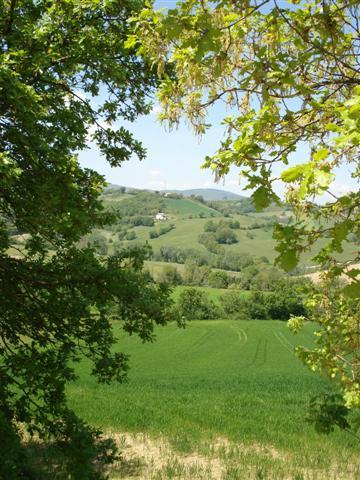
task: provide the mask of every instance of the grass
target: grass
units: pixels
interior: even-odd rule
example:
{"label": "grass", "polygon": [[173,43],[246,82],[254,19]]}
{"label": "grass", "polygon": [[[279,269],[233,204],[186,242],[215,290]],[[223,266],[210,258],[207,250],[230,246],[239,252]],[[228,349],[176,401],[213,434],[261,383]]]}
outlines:
{"label": "grass", "polygon": [[179,199],[165,198],[164,201],[166,209],[174,213],[182,215],[195,215],[204,214],[209,217],[210,216],[222,216],[219,212],[209,207],[198,202],[194,201],[190,199]]}
{"label": "grass", "polygon": [[[170,218],[168,222],[163,222],[154,227],[138,227],[134,228],[136,235],[136,240],[142,242],[148,242],[156,252],[163,246],[169,246],[183,248],[192,248],[207,254],[207,251],[204,246],[198,243],[198,238],[200,234],[204,233],[204,224],[208,222],[210,218],[188,218],[174,213]],[[278,254],[275,249],[276,242],[272,237],[273,233],[271,228],[266,229],[263,228],[259,229],[253,229],[249,231],[254,238],[247,237],[248,230],[234,230],[239,242],[229,245],[221,245],[226,250],[242,254],[248,254],[258,256],[266,256],[272,263]],[[176,228],[169,232],[154,239],[149,239],[149,230],[158,229],[159,226],[168,223],[174,223]],[[232,219],[239,221],[241,226],[245,227],[257,222],[261,221],[261,217],[238,215],[233,215]],[[344,243],[344,252],[337,254],[338,260],[345,260],[353,257],[353,252],[356,248],[355,244]],[[308,266],[314,264],[312,259],[315,254],[315,250],[311,252],[305,252],[301,258],[300,265]],[[316,250],[317,251],[326,244],[326,239],[322,239],[318,243]],[[215,222],[221,220],[230,220],[225,217],[218,217],[213,219]],[[168,199],[166,201],[180,202],[182,200]],[[124,242],[130,245],[132,242]],[[195,204],[196,207],[200,205]],[[208,208],[200,206],[202,208]]]}
{"label": "grass", "polygon": [[[169,222],[159,222],[153,227],[136,227],[134,231],[136,235],[136,241],[143,243],[148,242],[156,252],[163,246],[169,246],[183,248],[193,248],[205,253],[207,252],[204,246],[198,243],[198,236],[204,232],[203,228],[205,223],[212,217],[215,222],[221,220],[230,220],[219,212],[190,198],[177,199],[171,198],[162,198],[164,210],[169,218]],[[254,238],[249,238],[246,230],[234,230],[238,238],[238,243],[230,245],[222,245],[225,250],[243,254],[249,254],[257,256],[266,256],[272,263],[277,255],[275,248],[276,243],[272,236],[272,228],[251,229],[250,233]],[[246,215],[232,215],[232,220],[238,220],[242,228],[247,227],[252,224],[265,222],[272,216],[284,215],[284,208],[273,206],[265,211]],[[104,195],[106,206],[120,206],[124,199],[136,199],[136,195],[121,194],[120,192]],[[310,266],[315,264],[312,259],[318,250],[326,244],[326,239],[317,242],[316,248],[311,252],[306,252],[301,255],[300,266]],[[344,252],[336,254],[337,260],[348,260],[354,257],[357,245],[350,243],[344,243]],[[149,230],[158,230],[160,226],[169,223],[175,224],[175,229],[154,239],[149,238]],[[116,243],[118,237],[109,231],[108,235],[103,231],[101,232],[108,237],[112,236]],[[125,244],[131,245],[132,241],[124,241]],[[109,253],[113,252],[112,246]],[[285,215],[291,215],[288,211]],[[200,215],[207,218],[199,218]]]}
{"label": "grass", "polygon": [[[90,423],[116,433],[126,432],[133,439],[140,434],[142,441],[153,439],[163,461],[140,478],[208,478],[232,480],[252,478],[297,479],[334,478],[354,479],[360,477],[356,456],[359,452],[359,444],[345,433],[338,432],[326,437],[318,435],[304,418],[309,397],[329,388],[327,381],[308,371],[293,354],[293,346],[296,342],[309,345],[312,340],[312,328],[309,324],[304,332],[297,337],[292,336],[284,323],[276,321],[227,321],[192,321],[184,331],[172,324],[156,330],[157,342],[143,345],[138,339],[125,336],[118,327],[119,342],[116,348],[131,355],[131,367],[129,383],[121,385],[99,385],[89,374],[90,365],[84,360],[79,367],[79,380],[68,388],[69,404]],[[195,456],[200,470],[196,473],[188,461],[189,455]],[[144,457],[156,448],[150,447]]]}
{"label": "grass", "polygon": [[145,261],[144,263],[146,268],[151,274],[153,276],[156,278],[160,277],[159,276],[163,271],[165,267],[170,266],[176,268],[179,273],[183,274],[185,269],[185,265],[183,264],[174,263],[170,262],[150,261]]}

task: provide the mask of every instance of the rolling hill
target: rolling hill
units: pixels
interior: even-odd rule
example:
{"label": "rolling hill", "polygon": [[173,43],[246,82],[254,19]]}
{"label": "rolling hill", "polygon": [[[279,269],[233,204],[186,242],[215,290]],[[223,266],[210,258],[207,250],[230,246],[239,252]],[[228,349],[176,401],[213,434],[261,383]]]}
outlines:
{"label": "rolling hill", "polygon": [[[225,226],[231,221],[239,224],[233,231],[236,239],[232,244],[224,243],[217,253],[219,257],[232,254],[239,255],[248,255],[258,259],[256,263],[261,263],[260,258],[271,264],[277,256],[275,249],[276,242],[273,238],[273,227],[276,222],[286,223],[291,220],[291,213],[287,207],[271,206],[263,212],[255,212],[248,198],[222,201],[205,201],[198,197],[185,198],[178,193],[166,193],[123,189],[119,188],[108,188],[104,193],[103,198],[105,207],[117,211],[119,215],[118,223],[97,232],[109,243],[108,253],[112,253],[120,246],[129,246],[147,243],[152,247],[156,260],[161,262],[160,253],[165,246],[174,249],[197,251],[200,256],[214,256],[213,252],[198,239],[205,233],[205,227],[210,219],[217,225],[222,222]],[[304,272],[309,273],[313,263],[312,258],[315,254],[315,250],[303,255],[301,262]],[[339,259],[347,259],[355,247],[353,243],[349,242],[343,252],[339,254]],[[154,221],[156,214],[162,212],[165,220],[161,221]],[[321,246],[325,245],[326,239],[319,242]],[[192,190],[198,194],[201,190]]]}
{"label": "rolling hill", "polygon": [[199,189],[176,190],[166,190],[161,193],[176,193],[181,194],[186,197],[197,196],[202,196],[205,201],[213,201],[236,200],[240,200],[248,197],[241,196],[232,192],[224,190],[209,188],[210,189],[198,188]]}

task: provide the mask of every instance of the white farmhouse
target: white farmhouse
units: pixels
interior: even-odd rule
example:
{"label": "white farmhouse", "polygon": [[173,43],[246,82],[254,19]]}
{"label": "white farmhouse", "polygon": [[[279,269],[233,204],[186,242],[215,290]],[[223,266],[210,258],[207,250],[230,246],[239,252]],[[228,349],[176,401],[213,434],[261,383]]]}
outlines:
{"label": "white farmhouse", "polygon": [[160,212],[155,215],[155,220],[160,221],[166,221],[167,219],[167,217],[165,213],[161,212]]}

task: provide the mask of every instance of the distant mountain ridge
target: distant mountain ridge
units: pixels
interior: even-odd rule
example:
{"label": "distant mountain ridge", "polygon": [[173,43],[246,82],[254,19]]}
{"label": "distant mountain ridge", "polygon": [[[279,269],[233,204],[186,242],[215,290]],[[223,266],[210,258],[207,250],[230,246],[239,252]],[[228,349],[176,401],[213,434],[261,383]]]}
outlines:
{"label": "distant mountain ridge", "polygon": [[198,189],[176,190],[165,190],[161,193],[178,193],[184,195],[185,197],[189,197],[193,195],[198,196],[199,195],[203,197],[205,201],[213,201],[218,200],[216,201],[227,200],[240,200],[249,197],[242,196],[235,193],[224,190],[208,188],[209,189],[199,188]]}
{"label": "distant mountain ridge", "polygon": [[[172,193],[181,194],[185,197],[196,196],[201,195],[205,201],[240,200],[244,199],[249,197],[239,195],[235,193],[229,191],[217,189],[209,188],[198,188],[196,189],[177,190],[171,189],[163,190],[159,191],[163,194],[168,193]],[[141,190],[154,192],[156,190],[144,189],[137,189],[139,188],[121,186],[116,184],[108,183],[105,190],[125,188],[127,190]]]}

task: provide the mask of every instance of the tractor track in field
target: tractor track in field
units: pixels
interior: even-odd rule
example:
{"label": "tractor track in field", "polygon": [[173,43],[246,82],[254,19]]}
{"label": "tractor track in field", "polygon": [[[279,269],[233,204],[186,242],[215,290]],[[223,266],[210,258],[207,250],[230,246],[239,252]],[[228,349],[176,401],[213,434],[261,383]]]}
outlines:
{"label": "tractor track in field", "polygon": [[248,340],[248,337],[244,329],[240,328],[241,329],[238,329],[231,325],[230,328],[231,330],[235,332],[237,337],[238,337],[236,342],[235,343],[235,344],[239,344],[241,346],[245,345]]}
{"label": "tractor track in field", "polygon": [[253,357],[252,358],[248,363],[244,365],[244,368],[260,367],[264,365],[267,361],[267,357],[268,341],[265,339],[258,339]]}
{"label": "tractor track in field", "polygon": [[289,342],[286,338],[281,332],[277,332],[273,331],[274,335],[282,346],[291,353],[295,352],[294,351],[294,345]]}

